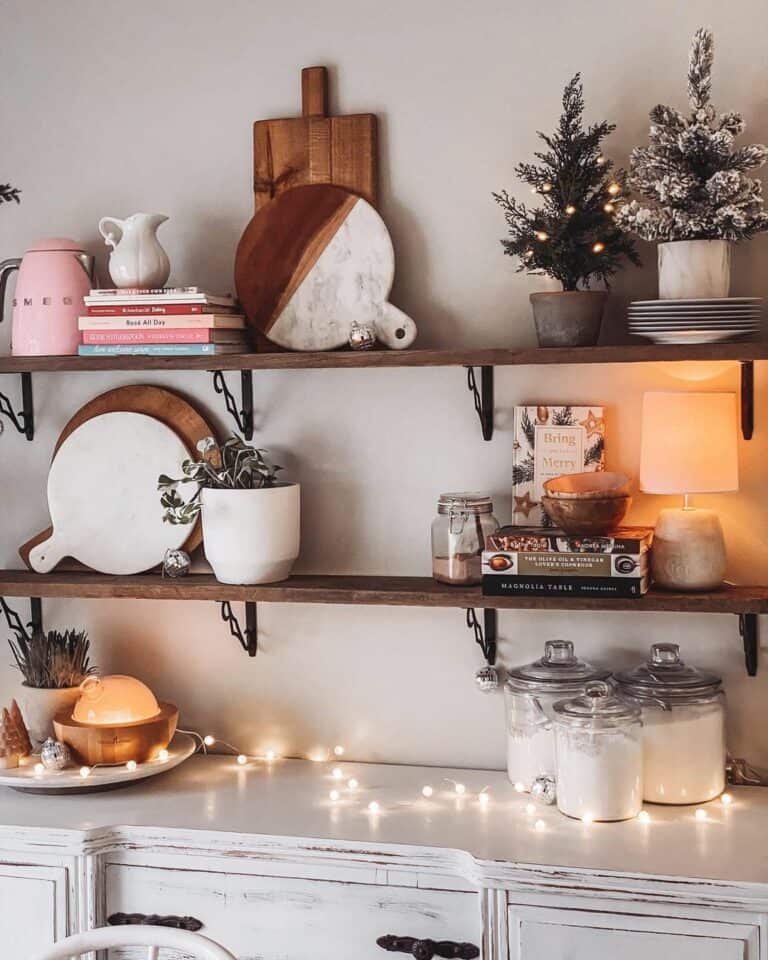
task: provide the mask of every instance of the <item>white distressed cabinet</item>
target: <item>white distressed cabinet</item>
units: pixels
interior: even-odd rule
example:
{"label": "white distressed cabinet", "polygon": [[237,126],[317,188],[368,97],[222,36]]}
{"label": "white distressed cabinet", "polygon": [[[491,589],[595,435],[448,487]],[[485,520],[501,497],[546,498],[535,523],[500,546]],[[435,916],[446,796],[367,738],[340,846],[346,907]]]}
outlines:
{"label": "white distressed cabinet", "polygon": [[[328,765],[293,760],[242,769],[231,758],[195,757],[178,770],[123,791],[86,796],[24,796],[0,789],[0,960],[27,960],[31,952],[69,933],[107,923],[115,914],[191,917],[242,960],[391,960],[403,955],[385,953],[375,941],[385,935],[478,945],[484,960],[768,960],[768,790],[739,788],[729,806],[709,803],[705,822],[689,808],[650,807],[651,823],[583,824],[562,817],[553,807],[528,811],[529,798],[517,795],[502,773],[343,764],[361,786],[334,801],[328,795],[335,784]],[[108,960],[139,960],[141,953],[126,951]],[[457,797],[451,782],[464,782],[467,794]],[[422,797],[424,783],[434,784],[434,796]],[[482,789],[491,799],[482,805],[477,798]],[[380,812],[368,811],[374,798]]]}

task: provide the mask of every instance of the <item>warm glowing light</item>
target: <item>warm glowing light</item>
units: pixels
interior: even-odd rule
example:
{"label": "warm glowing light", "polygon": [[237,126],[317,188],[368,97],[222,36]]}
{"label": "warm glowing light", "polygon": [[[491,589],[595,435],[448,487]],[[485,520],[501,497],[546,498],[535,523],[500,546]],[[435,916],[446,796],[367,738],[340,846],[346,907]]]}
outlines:
{"label": "warm glowing light", "polygon": [[586,824],[590,824],[594,822],[594,818],[592,814],[587,812],[582,815],[582,822]]}
{"label": "warm glowing light", "polygon": [[576,211],[576,207],[573,205],[568,205],[565,209],[565,213],[569,215],[573,215]]}
{"label": "warm glowing light", "polygon": [[350,778],[347,782],[347,786],[349,790],[353,791],[357,789],[359,785],[358,781],[354,778]]}
{"label": "warm glowing light", "polygon": [[332,771],[332,775],[333,779],[338,780],[342,780],[344,775],[341,768],[335,767]]}
{"label": "warm glowing light", "polygon": [[537,231],[535,234],[537,240],[541,242],[546,242],[549,238],[549,234],[544,231]]}
{"label": "warm glowing light", "polygon": [[159,751],[158,755],[158,759],[162,762],[166,762],[169,758],[169,753],[167,749],[164,748]]}
{"label": "warm glowing light", "polygon": [[698,808],[695,813],[695,819],[699,821],[707,821],[707,812],[702,808]]}
{"label": "warm glowing light", "polygon": [[215,744],[215,738],[210,734],[203,737],[203,743],[207,746],[211,746]]}
{"label": "warm glowing light", "polygon": [[637,817],[638,821],[644,823],[649,823],[651,819],[651,815],[647,812],[649,811],[641,810]]}
{"label": "warm glowing light", "polygon": [[237,763],[240,765],[245,765],[248,761],[248,760],[247,756],[243,754],[239,754],[237,757]]}
{"label": "warm glowing light", "polygon": [[422,794],[425,798],[429,798],[433,796],[433,788],[429,785],[425,785],[422,789]]}
{"label": "warm glowing light", "polygon": [[277,757],[277,753],[273,750],[268,750],[265,755],[266,762],[273,762]]}
{"label": "warm glowing light", "polygon": [[75,721],[92,725],[124,724],[157,717],[160,711],[159,704],[150,689],[138,679],[128,676],[116,675],[114,676],[90,676],[80,685],[80,696],[73,709],[72,716]]}
{"label": "warm glowing light", "polygon": [[732,796],[727,793],[723,793],[720,799],[721,805],[728,806],[732,804]]}
{"label": "warm glowing light", "polygon": [[605,244],[599,241],[592,245],[592,249],[593,253],[597,254],[602,253],[605,249]]}
{"label": "warm glowing light", "polygon": [[330,790],[329,797],[331,801],[335,802],[340,799],[340,792],[337,790]]}
{"label": "warm glowing light", "polygon": [[523,783],[519,782],[515,782],[514,786],[514,790],[518,793],[522,793],[525,791],[525,787]]}
{"label": "warm glowing light", "polygon": [[481,807],[487,807],[490,801],[490,795],[486,792],[481,792],[478,797],[478,801]]}
{"label": "warm glowing light", "polygon": [[537,820],[534,825],[535,830],[538,832],[543,832],[546,828],[546,823],[542,820]]}
{"label": "warm glowing light", "polygon": [[596,158],[596,164],[600,166],[604,165],[606,161],[604,156],[600,155]]}
{"label": "warm glowing light", "polygon": [[533,257],[534,253],[534,251],[530,249],[529,249],[524,252],[523,257],[524,259],[529,260]]}
{"label": "warm glowing light", "polygon": [[552,189],[552,184],[547,182],[545,182],[544,184],[543,182],[541,189],[543,193],[547,193],[551,191]]}
{"label": "warm glowing light", "polygon": [[456,794],[460,796],[464,795],[466,791],[466,786],[462,783],[455,783],[454,788]]}
{"label": "warm glowing light", "polygon": [[615,207],[613,203],[607,202],[603,207],[604,212],[609,213],[609,214],[614,212],[615,211]]}
{"label": "warm glowing light", "polygon": [[88,766],[82,766],[79,771],[80,776],[84,779],[90,776],[91,770]]}
{"label": "warm glowing light", "polygon": [[130,772],[136,771],[137,765],[136,760],[130,760],[126,762],[126,769]]}
{"label": "warm glowing light", "polygon": [[337,757],[341,757],[344,755],[345,751],[344,747],[340,745],[336,745],[333,749],[334,755]]}
{"label": "warm glowing light", "polygon": [[41,775],[44,773],[45,769],[44,765],[39,762],[34,765],[34,773],[37,775]]}
{"label": "warm glowing light", "polygon": [[615,196],[619,194],[621,189],[618,183],[611,183],[607,189],[608,193],[612,196]]}
{"label": "warm glowing light", "polygon": [[324,762],[327,758],[327,753],[319,751],[316,751],[309,756],[309,759],[313,762],[319,763],[320,762]]}
{"label": "warm glowing light", "polygon": [[537,809],[535,803],[529,802],[525,808],[526,813],[530,816],[535,814]]}
{"label": "warm glowing light", "polygon": [[536,187],[532,187],[531,190],[531,194],[536,194],[539,192],[537,188]]}
{"label": "warm glowing light", "polygon": [[368,805],[368,811],[373,814],[377,814],[380,810],[380,806],[378,802],[372,800]]}

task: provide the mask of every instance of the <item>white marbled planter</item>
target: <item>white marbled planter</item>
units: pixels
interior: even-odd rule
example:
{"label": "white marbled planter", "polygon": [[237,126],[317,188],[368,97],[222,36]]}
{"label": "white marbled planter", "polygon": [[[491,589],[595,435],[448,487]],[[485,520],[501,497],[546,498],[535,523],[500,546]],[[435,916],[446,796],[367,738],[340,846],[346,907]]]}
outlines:
{"label": "white marbled planter", "polygon": [[712,299],[729,297],[730,287],[731,243],[725,240],[692,240],[667,242],[658,245],[659,299]]}

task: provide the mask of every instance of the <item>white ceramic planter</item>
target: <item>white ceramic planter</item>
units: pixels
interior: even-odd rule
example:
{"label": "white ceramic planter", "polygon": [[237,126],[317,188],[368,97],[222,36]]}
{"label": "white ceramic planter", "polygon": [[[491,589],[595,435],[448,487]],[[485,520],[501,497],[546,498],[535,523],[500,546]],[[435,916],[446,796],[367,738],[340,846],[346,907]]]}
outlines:
{"label": "white ceramic planter", "polygon": [[711,299],[729,297],[730,288],[731,243],[725,240],[693,240],[661,243],[658,247],[659,299]]}
{"label": "white ceramic planter", "polygon": [[19,702],[25,724],[26,724],[33,747],[37,748],[46,739],[54,735],[53,726],[53,718],[61,710],[67,707],[73,708],[80,695],[80,686],[53,689],[29,687],[23,682],[19,696]]}
{"label": "white ceramic planter", "polygon": [[300,488],[298,484],[286,484],[281,486],[252,490],[203,489],[202,494],[202,522],[205,555],[219,581],[231,584],[253,584],[275,582],[287,578],[299,553],[300,537]]}

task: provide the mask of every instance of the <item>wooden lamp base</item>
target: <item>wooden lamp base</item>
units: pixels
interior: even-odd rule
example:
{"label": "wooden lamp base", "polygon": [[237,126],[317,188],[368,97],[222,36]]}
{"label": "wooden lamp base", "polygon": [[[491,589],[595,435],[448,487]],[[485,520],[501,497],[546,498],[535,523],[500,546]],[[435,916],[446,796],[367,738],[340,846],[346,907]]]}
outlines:
{"label": "wooden lamp base", "polygon": [[167,747],[175,733],[178,720],[178,708],[170,703],[159,703],[160,710],[157,715],[146,720],[110,725],[87,724],[72,719],[71,708],[60,711],[54,718],[53,724],[56,738],[68,745],[76,762],[92,766],[96,764],[123,764],[131,760],[137,763],[143,763],[156,758],[160,750]]}

